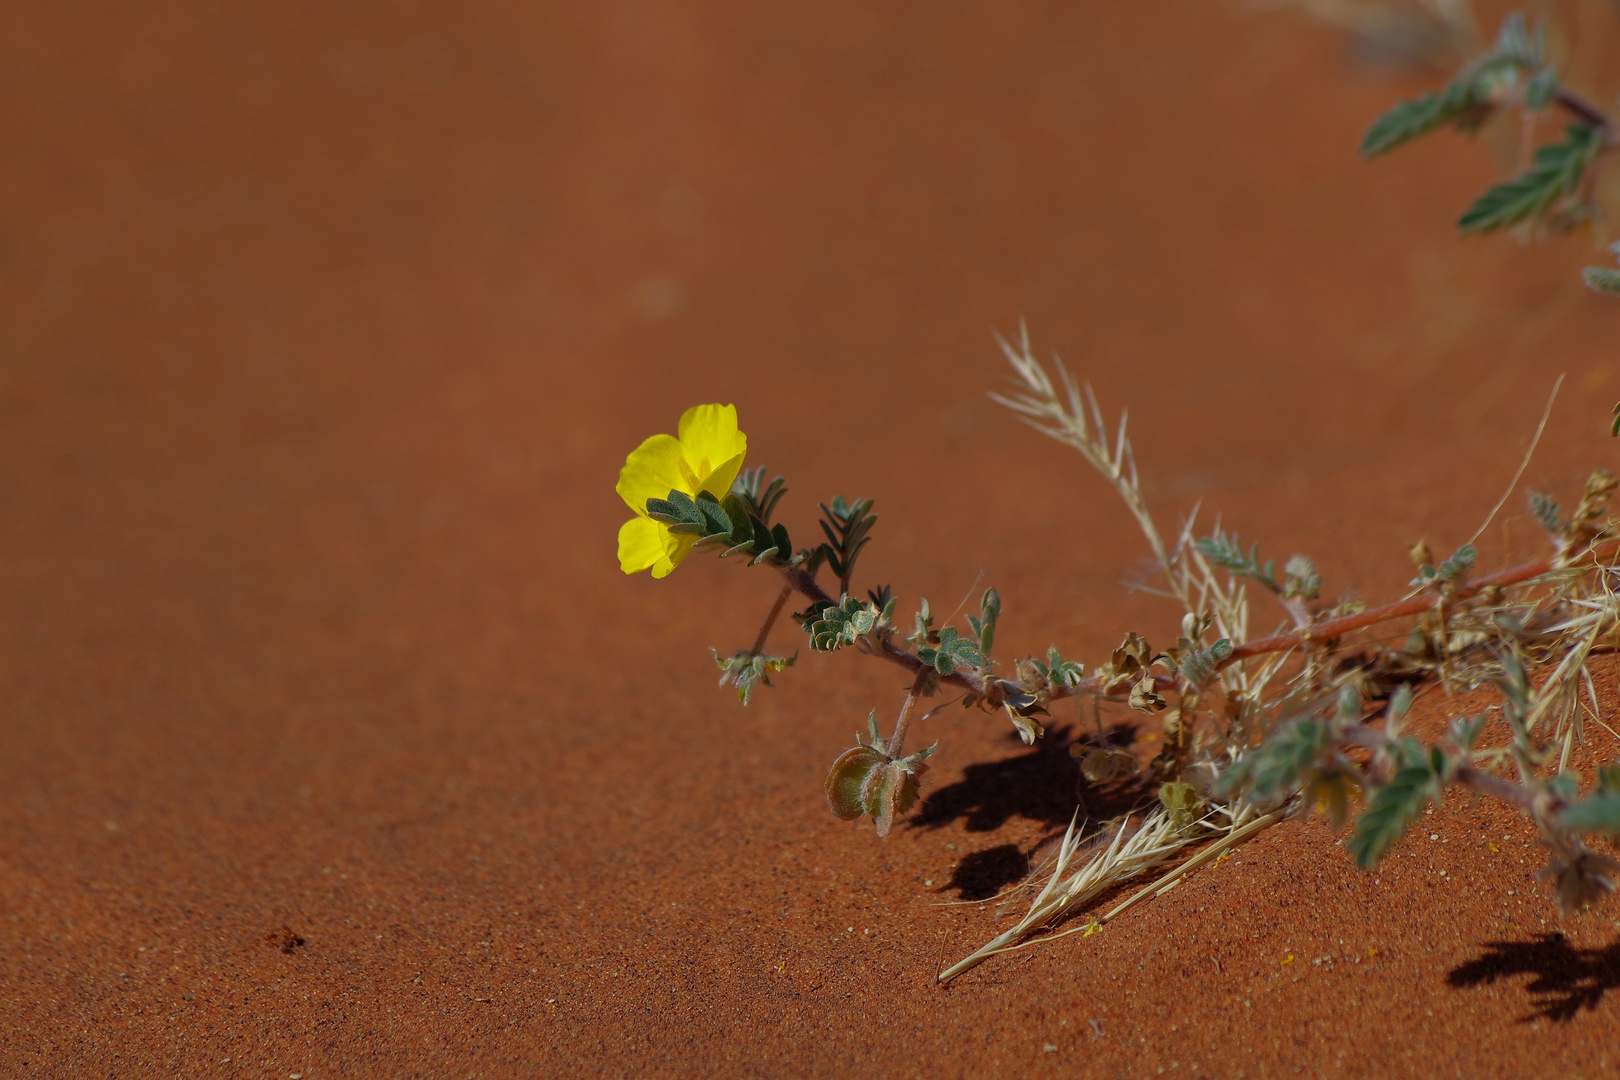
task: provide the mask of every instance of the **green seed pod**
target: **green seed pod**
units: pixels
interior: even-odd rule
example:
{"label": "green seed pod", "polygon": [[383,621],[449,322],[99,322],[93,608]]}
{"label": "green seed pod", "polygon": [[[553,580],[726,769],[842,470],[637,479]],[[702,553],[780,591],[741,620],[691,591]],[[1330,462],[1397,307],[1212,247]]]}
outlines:
{"label": "green seed pod", "polygon": [[867,792],[868,783],[876,774],[880,774],[886,762],[884,757],[870,747],[858,746],[842,753],[834,762],[826,780],[825,787],[829,809],[842,820],[854,820],[868,813]]}
{"label": "green seed pod", "polygon": [[866,788],[868,794],[867,811],[875,820],[877,834],[881,837],[888,834],[896,817],[902,816],[915,805],[919,794],[919,777],[929,766],[919,763],[908,768],[904,763],[894,762],[872,772],[868,777]]}

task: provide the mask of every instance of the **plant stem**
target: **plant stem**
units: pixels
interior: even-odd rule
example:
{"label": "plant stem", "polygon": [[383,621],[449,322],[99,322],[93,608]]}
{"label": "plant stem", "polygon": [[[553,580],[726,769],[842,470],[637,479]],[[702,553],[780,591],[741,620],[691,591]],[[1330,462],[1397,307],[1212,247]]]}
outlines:
{"label": "plant stem", "polygon": [[[1224,668],[1239,661],[1261,655],[1298,649],[1395,618],[1415,615],[1435,609],[1438,603],[1465,600],[1492,586],[1504,587],[1522,583],[1557,569],[1588,561],[1595,566],[1620,553],[1620,539],[1594,546],[1575,558],[1551,557],[1485,576],[1460,586],[1443,598],[1427,592],[1359,613],[1321,622],[1293,633],[1248,641],[1237,645],[1220,667]],[[912,672],[920,681],[931,669],[914,654],[894,644],[889,637],[873,641],[872,653]],[[834,603],[812,574],[799,567],[783,567],[787,586],[778,603],[779,607],[790,589],[797,591],[813,602]],[[938,675],[939,683],[956,686],[995,705],[1000,694],[979,674],[959,670],[949,675]],[[1075,686],[1053,687],[1051,701],[1082,693],[1098,694],[1101,685],[1090,675]],[[1155,682],[1162,687],[1177,685],[1175,680],[1161,675]]]}
{"label": "plant stem", "polygon": [[[1313,642],[1326,640],[1394,618],[1419,614],[1436,608],[1437,600],[1431,593],[1416,596],[1351,615],[1316,624],[1301,632],[1254,640],[1236,646],[1223,666],[1249,657],[1301,647]],[[1457,589],[1452,595],[1453,599],[1466,599],[1491,586],[1507,586],[1518,584],[1558,568],[1561,564],[1554,558],[1548,558],[1480,578]],[[1587,553],[1595,562],[1620,551],[1620,541],[1612,541],[1592,549]]]}
{"label": "plant stem", "polygon": [[885,754],[891,761],[901,756],[908,729],[915,711],[916,704],[927,678],[927,668],[918,671],[904,702],[892,736],[886,743]]}
{"label": "plant stem", "polygon": [[1610,126],[1610,119],[1606,114],[1575,93],[1564,88],[1560,87],[1555,96],[1556,102],[1586,122],[1607,131]]}
{"label": "plant stem", "polygon": [[1530,811],[1534,810],[1535,794],[1527,788],[1495,777],[1471,765],[1462,765],[1457,770],[1455,778],[1458,782],[1479,792]]}
{"label": "plant stem", "polygon": [[[873,644],[873,654],[905,668],[916,675],[932,670],[915,655],[885,638]],[[817,582],[814,576],[799,567],[782,568],[789,586],[813,602],[835,602]],[[975,696],[985,696],[987,688],[985,680],[976,674],[959,670],[950,675],[938,675],[940,683],[956,686]]]}
{"label": "plant stem", "polygon": [[750,650],[751,655],[762,655],[768,636],[793,589],[792,584],[785,584],[764,622]]}

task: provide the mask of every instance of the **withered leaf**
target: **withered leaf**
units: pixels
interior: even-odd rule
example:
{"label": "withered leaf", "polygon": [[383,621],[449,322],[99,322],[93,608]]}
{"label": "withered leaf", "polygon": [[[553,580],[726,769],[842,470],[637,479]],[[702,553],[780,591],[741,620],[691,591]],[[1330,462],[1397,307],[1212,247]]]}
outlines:
{"label": "withered leaf", "polygon": [[1129,632],[1111,657],[1111,667],[1117,673],[1133,673],[1145,670],[1153,661],[1154,657],[1150,647],[1144,638],[1133,632]]}
{"label": "withered leaf", "polygon": [[1184,830],[1190,827],[1198,818],[1199,812],[1205,801],[1191,784],[1183,782],[1170,782],[1161,785],[1158,795],[1161,803],[1178,829]]}
{"label": "withered leaf", "polygon": [[1129,750],[1119,747],[1107,747],[1091,749],[1076,746],[1071,749],[1071,753],[1078,751],[1085,753],[1081,762],[1081,771],[1086,780],[1093,784],[1103,784],[1119,781],[1134,775],[1139,768],[1136,756]]}
{"label": "withered leaf", "polygon": [[1036,739],[1043,737],[1045,733],[1045,727],[1032,716],[1026,715],[1008,708],[1008,715],[1019,736],[1025,745],[1032,745]]}
{"label": "withered leaf", "polygon": [[1161,712],[1168,707],[1167,701],[1157,693],[1154,677],[1150,674],[1144,674],[1140,681],[1132,688],[1129,698],[1129,704],[1132,709],[1147,713]]}
{"label": "withered leaf", "polygon": [[1572,859],[1556,859],[1537,876],[1553,881],[1560,910],[1567,915],[1574,914],[1603,899],[1620,885],[1620,863],[1589,851],[1584,851]]}

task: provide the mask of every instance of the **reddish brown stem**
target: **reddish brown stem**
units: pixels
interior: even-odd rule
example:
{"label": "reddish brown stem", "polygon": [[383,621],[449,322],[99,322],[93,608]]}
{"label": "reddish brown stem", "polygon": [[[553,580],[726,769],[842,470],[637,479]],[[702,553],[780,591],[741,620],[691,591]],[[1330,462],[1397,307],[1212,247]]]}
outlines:
{"label": "reddish brown stem", "polygon": [[891,761],[900,757],[910,723],[915,712],[916,704],[926,681],[926,672],[919,670],[904,702],[892,736],[888,741],[885,748],[886,757]]}
{"label": "reddish brown stem", "polygon": [[1561,88],[1557,91],[1555,99],[1557,103],[1587,123],[1605,130],[1609,128],[1610,122],[1607,115],[1578,95],[1566,89]]}
{"label": "reddish brown stem", "polygon": [[[1298,632],[1253,640],[1237,645],[1221,667],[1252,657],[1297,648],[1338,637],[1398,617],[1417,615],[1435,608],[1442,599],[1451,602],[1470,598],[1489,586],[1505,587],[1518,584],[1559,568],[1587,560],[1596,565],[1620,552],[1620,540],[1597,545],[1575,559],[1567,560],[1551,557],[1479,578],[1457,588],[1444,597],[1428,592],[1376,608],[1316,624]],[[873,653],[919,676],[928,667],[915,655],[886,638],[874,644]],[[789,587],[814,602],[835,602],[816,581],[814,575],[798,567],[783,569]],[[975,696],[986,697],[989,690],[986,680],[974,673],[959,672],[939,676],[940,683],[954,685]],[[1093,679],[1088,677],[1080,686],[1059,688],[1051,695],[1054,700],[1092,689]],[[1161,686],[1174,686],[1175,680],[1162,676],[1155,680]]]}
{"label": "reddish brown stem", "polygon": [[766,618],[749,652],[753,655],[762,655],[768,636],[793,589],[792,584],[786,584],[783,588]]}
{"label": "reddish brown stem", "polygon": [[1535,809],[1535,795],[1528,788],[1510,783],[1469,765],[1461,765],[1454,776],[1457,781],[1479,792],[1508,803],[1518,805],[1529,812]]}
{"label": "reddish brown stem", "polygon": [[[1238,645],[1225,663],[1229,664],[1249,657],[1301,647],[1312,642],[1329,640],[1389,619],[1420,614],[1436,607],[1440,598],[1433,593],[1426,593],[1351,615],[1316,624],[1301,632],[1254,640]],[[1503,587],[1517,584],[1549,572],[1558,566],[1557,559],[1548,558],[1477,579],[1457,589],[1450,596],[1454,599],[1466,599],[1491,586]],[[1589,550],[1587,554],[1595,563],[1620,551],[1620,541],[1612,541]]]}

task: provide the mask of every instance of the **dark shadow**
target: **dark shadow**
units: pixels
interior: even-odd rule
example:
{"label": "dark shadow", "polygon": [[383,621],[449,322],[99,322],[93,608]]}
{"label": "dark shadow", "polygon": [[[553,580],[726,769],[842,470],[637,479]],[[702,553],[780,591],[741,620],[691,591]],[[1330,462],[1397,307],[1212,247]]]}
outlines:
{"label": "dark shadow", "polygon": [[963,900],[985,900],[997,895],[1007,886],[1023,879],[1029,871],[1029,859],[1015,844],[1005,844],[968,854],[959,862],[946,889],[955,889]]}
{"label": "dark shadow", "polygon": [[[1057,828],[1068,826],[1078,806],[1081,819],[1098,823],[1142,805],[1145,789],[1138,783],[1092,787],[1081,782],[1078,762],[1069,752],[1074,730],[1066,725],[1048,728],[1046,735],[1027,751],[997,761],[967,766],[962,780],[931,791],[908,824],[918,828],[936,828],[960,819],[970,832],[994,831],[1016,816]],[[1127,724],[1109,730],[1109,744],[1128,746],[1135,738],[1135,729]]]}
{"label": "dark shadow", "polygon": [[1529,941],[1487,943],[1487,953],[1452,970],[1446,980],[1454,987],[1472,987],[1519,975],[1533,976],[1525,987],[1534,1010],[1520,1022],[1541,1018],[1565,1023],[1571,1020],[1582,1010],[1594,1010],[1606,993],[1620,985],[1620,943],[1599,949],[1580,949],[1572,947],[1562,933],[1548,933]]}

